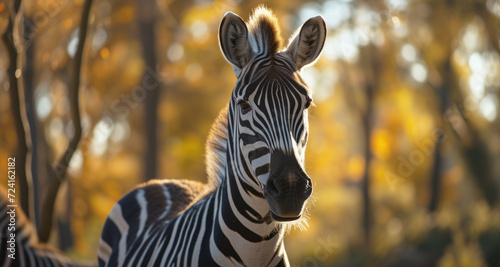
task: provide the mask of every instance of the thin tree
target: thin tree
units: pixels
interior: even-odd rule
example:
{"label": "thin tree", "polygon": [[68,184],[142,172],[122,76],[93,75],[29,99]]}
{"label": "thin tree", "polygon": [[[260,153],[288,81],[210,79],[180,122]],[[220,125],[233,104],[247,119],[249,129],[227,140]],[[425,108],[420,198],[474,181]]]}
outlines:
{"label": "thin tree", "polygon": [[26,157],[28,149],[26,143],[26,136],[22,118],[21,109],[20,96],[18,82],[16,75],[18,55],[14,42],[13,35],[14,24],[15,18],[19,11],[21,3],[21,0],[16,0],[12,2],[12,6],[9,8],[10,14],[7,27],[2,36],[2,40],[6,49],[9,59],[9,64],[7,72],[9,83],[9,89],[10,105],[16,132],[17,140],[17,145],[15,153],[16,165],[20,167],[16,171],[16,179],[19,186],[18,189],[20,197],[19,200],[21,208],[25,211],[28,218],[30,214],[30,195],[29,184],[26,172]]}
{"label": "thin tree", "polygon": [[80,25],[79,30],[78,44],[72,67],[73,71],[71,79],[71,84],[69,91],[71,121],[74,128],[74,134],[69,143],[65,152],[57,162],[53,170],[55,174],[56,179],[52,179],[49,187],[46,193],[41,210],[44,215],[41,221],[39,231],[40,242],[47,242],[49,238],[51,230],[55,202],[60,185],[66,180],[68,166],[73,156],[76,151],[82,135],[81,117],[79,107],[79,98],[82,60],[86,37],[87,33],[88,21],[92,3],[92,0],[86,0],[83,5]]}
{"label": "thin tree", "polygon": [[142,52],[146,67],[144,71],[142,82],[139,86],[147,86],[147,93],[144,102],[144,125],[146,144],[146,148],[144,160],[144,179],[147,180],[157,178],[158,160],[157,139],[158,111],[158,105],[160,97],[160,85],[153,85],[147,84],[152,71],[156,71],[156,67],[157,63],[155,46],[156,42],[155,36],[156,14],[155,1],[151,0],[142,1],[136,0],[137,9],[139,10],[138,15],[138,26],[140,34],[140,39],[142,47]]}

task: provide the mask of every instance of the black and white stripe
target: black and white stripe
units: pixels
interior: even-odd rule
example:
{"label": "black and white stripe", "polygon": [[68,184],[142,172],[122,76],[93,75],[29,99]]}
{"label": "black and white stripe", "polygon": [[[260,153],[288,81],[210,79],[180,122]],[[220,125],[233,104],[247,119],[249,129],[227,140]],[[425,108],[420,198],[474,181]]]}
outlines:
{"label": "black and white stripe", "polygon": [[[39,267],[60,266],[96,266],[96,264],[88,263],[81,263],[71,260],[62,253],[45,244],[39,244],[36,231],[21,209],[17,207],[9,206],[8,198],[4,188],[0,188],[0,227],[1,231],[0,236],[0,266],[5,267],[11,266],[14,267],[28,267],[35,266]],[[11,218],[10,213],[16,214]],[[15,242],[11,242],[13,237]],[[13,251],[8,249],[13,247]]]}
{"label": "black and white stripe", "polygon": [[281,44],[276,18],[266,8],[258,8],[247,26],[239,17],[231,13],[226,14],[220,26],[220,44],[226,59],[232,64],[238,79],[228,107],[222,111],[213,127],[207,145],[207,167],[210,183],[205,185],[190,181],[168,180],[156,180],[140,186],[129,193],[118,202],[109,214],[100,240],[98,256],[100,266],[289,266],[283,242],[286,221],[301,218],[304,204],[311,192],[310,180],[303,170],[305,148],[308,134],[307,109],[312,100],[311,93],[300,76],[300,69],[317,58],[324,42],[326,28],[322,17],[315,17],[307,22],[286,50],[280,52]]}

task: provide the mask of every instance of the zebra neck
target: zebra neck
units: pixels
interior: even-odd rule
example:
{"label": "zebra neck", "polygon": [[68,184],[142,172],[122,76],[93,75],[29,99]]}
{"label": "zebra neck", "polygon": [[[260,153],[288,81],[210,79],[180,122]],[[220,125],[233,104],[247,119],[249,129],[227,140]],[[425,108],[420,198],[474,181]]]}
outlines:
{"label": "zebra neck", "polygon": [[243,189],[245,193],[241,195],[244,199],[240,199],[255,209],[260,214],[257,219],[260,220],[264,217],[269,215],[269,208],[259,187],[255,185],[251,186],[244,182],[243,178],[239,177],[237,169],[242,166],[236,166],[234,162],[239,162],[236,158],[239,152],[234,151],[234,143],[228,136],[228,106],[226,106],[219,114],[215,122],[212,126],[206,146],[206,168],[208,176],[209,184],[213,186],[212,190],[219,189],[224,182],[235,182],[233,190]]}
{"label": "zebra neck", "polygon": [[[259,186],[249,184],[246,178],[241,177],[243,168],[248,168],[248,166],[241,166],[242,162],[238,159],[240,155],[236,143],[239,136],[232,136],[233,131],[226,131],[226,157],[224,177],[212,196],[215,201],[215,222],[212,234],[213,239],[228,245],[219,246],[227,249],[220,255],[219,262],[222,266],[230,265],[259,266],[274,266],[281,265],[287,261],[286,255],[283,244],[284,231],[280,224],[275,222],[271,219],[269,206]],[[216,231],[219,226],[221,231]],[[232,129],[230,124],[228,129]]]}
{"label": "zebra neck", "polygon": [[214,223],[211,228],[211,237],[218,249],[210,249],[215,261],[222,266],[244,265],[249,266],[277,266],[288,262],[282,241],[284,233],[281,226],[270,219],[269,206],[261,191],[245,182],[243,178],[239,177],[237,169],[242,166],[236,166],[237,163],[233,140],[229,132],[228,113],[229,107],[225,107],[220,113],[210,132],[206,147],[206,160],[209,182],[213,187],[213,192],[206,203],[206,207],[214,207],[208,213],[213,215]]}
{"label": "zebra neck", "polygon": [[[284,232],[281,226],[277,224],[270,218],[268,205],[261,193],[256,192],[252,192],[252,188],[244,183],[240,178],[234,176],[232,169],[232,163],[228,161],[226,172],[226,177],[212,195],[212,200],[214,204],[214,224],[212,229],[211,238],[217,245],[219,253],[214,256],[217,263],[222,266],[244,265],[245,266],[272,266],[287,265],[288,261],[284,248],[283,242]],[[262,214],[263,210],[267,210],[264,216]]]}

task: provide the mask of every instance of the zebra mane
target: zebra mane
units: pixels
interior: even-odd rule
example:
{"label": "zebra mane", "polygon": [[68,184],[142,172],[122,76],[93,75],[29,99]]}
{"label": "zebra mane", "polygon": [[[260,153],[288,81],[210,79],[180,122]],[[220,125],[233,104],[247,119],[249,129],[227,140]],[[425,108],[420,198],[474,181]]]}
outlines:
{"label": "zebra mane", "polygon": [[228,106],[227,106],[221,110],[216,120],[212,125],[206,144],[206,154],[205,156],[206,170],[208,177],[208,184],[214,189],[218,187],[225,175],[226,160],[227,140],[227,133],[228,123],[227,118]]}
{"label": "zebra mane", "polygon": [[283,40],[281,36],[281,33],[277,18],[272,11],[261,5],[256,8],[253,13],[249,21],[248,26],[250,34],[252,35],[256,43],[257,47],[254,51],[260,51],[257,53],[265,53],[266,55],[275,54],[281,50],[283,45]]}

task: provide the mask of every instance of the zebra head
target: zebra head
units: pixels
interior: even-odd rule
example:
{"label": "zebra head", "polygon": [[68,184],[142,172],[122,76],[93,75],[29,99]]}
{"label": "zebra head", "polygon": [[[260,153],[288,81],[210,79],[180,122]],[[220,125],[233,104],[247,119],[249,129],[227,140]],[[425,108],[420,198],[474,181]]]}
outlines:
{"label": "zebra head", "polygon": [[231,162],[234,162],[235,171],[245,184],[251,186],[267,200],[272,218],[276,221],[292,221],[301,217],[306,202],[312,192],[312,183],[304,169],[305,152],[308,136],[308,108],[312,102],[311,92],[301,77],[300,71],[303,67],[312,63],[317,59],[323,48],[326,36],[326,24],[321,16],[314,17],[305,22],[286,48],[282,50],[282,41],[277,20],[269,10],[259,6],[247,24],[236,14],[229,12],[224,16],[219,29],[219,40],[222,51],[226,59],[232,66],[237,77],[237,81],[230,101],[228,115],[228,149]]}

